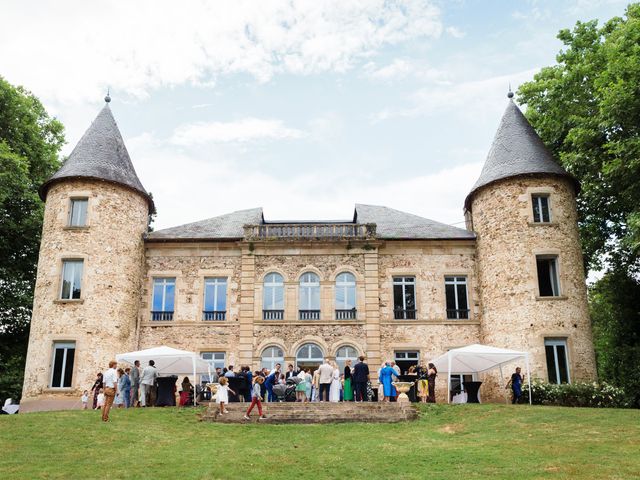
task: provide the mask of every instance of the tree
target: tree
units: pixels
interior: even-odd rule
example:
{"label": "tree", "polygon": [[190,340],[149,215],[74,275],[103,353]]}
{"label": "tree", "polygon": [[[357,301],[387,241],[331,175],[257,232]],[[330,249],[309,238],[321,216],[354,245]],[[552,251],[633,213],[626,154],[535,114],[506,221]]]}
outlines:
{"label": "tree", "polygon": [[558,64],[541,70],[532,81],[522,85],[518,92],[519,100],[527,105],[526,115],[543,140],[567,170],[577,177],[582,187],[577,200],[581,239],[587,268],[606,270],[604,277],[591,287],[589,297],[599,378],[625,389],[636,407],[640,407],[640,383],[636,370],[640,360],[640,313],[636,302],[640,295],[640,168],[640,3],[628,5],[625,18],[615,17],[599,28],[596,21],[578,22],[573,30],[561,30],[558,37],[566,47],[557,57]]}
{"label": "tree", "polygon": [[533,81],[523,84],[518,91],[519,100],[527,105],[526,116],[561,163],[580,180],[582,189],[578,199],[579,220],[585,261],[588,268],[599,269],[607,265],[636,272],[640,269],[640,249],[635,248],[640,229],[640,3],[627,6],[626,18],[615,17],[599,29],[596,21],[578,22],[573,30],[561,30],[558,37],[566,47],[557,57],[557,65],[544,68],[535,76]]}
{"label": "tree", "polygon": [[64,142],[63,126],[59,121],[49,116],[40,101],[23,87],[14,87],[0,76],[0,399],[7,397],[20,398],[34,290],[44,207],[38,196],[37,189],[59,166],[58,154]]}

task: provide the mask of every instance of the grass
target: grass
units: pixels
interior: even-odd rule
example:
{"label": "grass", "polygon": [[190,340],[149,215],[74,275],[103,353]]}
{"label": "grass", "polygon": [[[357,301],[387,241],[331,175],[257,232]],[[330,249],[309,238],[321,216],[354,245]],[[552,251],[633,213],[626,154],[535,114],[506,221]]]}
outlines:
{"label": "grass", "polygon": [[99,412],[87,411],[48,412],[0,417],[0,479],[29,478],[172,478],[176,479],[277,478],[373,478],[434,479],[501,478],[536,479],[540,478],[625,479],[640,478],[640,410],[592,409],[484,404],[451,406],[443,405],[424,406],[419,421],[397,424],[273,425],[228,425],[200,422],[194,409],[136,409],[113,411],[111,423],[101,423]]}

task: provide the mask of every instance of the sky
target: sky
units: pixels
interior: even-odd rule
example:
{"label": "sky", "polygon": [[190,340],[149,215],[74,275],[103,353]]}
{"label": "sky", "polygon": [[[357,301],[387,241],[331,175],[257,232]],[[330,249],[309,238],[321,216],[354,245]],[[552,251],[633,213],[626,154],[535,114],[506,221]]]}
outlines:
{"label": "sky", "polygon": [[573,27],[576,22],[622,16],[627,2],[614,0],[513,1],[416,0],[301,0],[135,1],[52,1],[4,0],[2,7],[3,27],[0,31],[0,75],[13,84],[26,87],[65,125],[67,142],[62,153],[68,155],[104,104],[105,93],[110,90],[112,109],[141,182],[154,195],[157,211],[154,229],[183,224],[246,208],[263,207],[266,220],[351,220],[355,203],[383,205],[463,228],[463,200],[477,179],[506,105],[509,85],[515,90],[544,66],[553,65],[562,44],[555,38],[560,29]]}

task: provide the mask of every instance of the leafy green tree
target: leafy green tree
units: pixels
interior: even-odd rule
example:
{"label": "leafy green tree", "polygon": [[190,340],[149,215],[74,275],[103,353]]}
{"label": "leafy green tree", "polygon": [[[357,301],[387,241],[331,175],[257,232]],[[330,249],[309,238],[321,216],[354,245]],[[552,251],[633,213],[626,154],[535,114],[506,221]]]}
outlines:
{"label": "leafy green tree", "polygon": [[600,28],[596,21],[578,22],[573,30],[561,30],[558,37],[566,46],[557,56],[557,65],[544,68],[529,82],[522,85],[518,92],[519,100],[527,105],[526,115],[543,140],[567,170],[579,179],[582,189],[578,197],[579,224],[586,266],[590,269],[603,269],[607,274],[590,289],[590,304],[599,378],[625,389],[636,407],[640,407],[640,382],[637,369],[640,364],[640,315],[637,304],[640,293],[640,160],[640,3],[627,6],[625,18],[615,17]]}
{"label": "leafy green tree", "polygon": [[544,68],[535,76],[533,81],[523,84],[518,91],[519,100],[527,105],[526,115],[543,140],[565,167],[580,180],[582,188],[578,201],[581,235],[587,267],[599,269],[606,265],[638,271],[640,254],[632,239],[640,234],[640,216],[640,3],[628,5],[625,18],[615,17],[600,28],[596,21],[578,22],[573,30],[561,30],[558,37],[566,47],[557,57],[557,65]]}
{"label": "leafy green tree", "polygon": [[7,397],[20,398],[28,337],[44,208],[43,202],[39,199],[37,189],[59,166],[58,154],[64,142],[63,126],[59,121],[49,116],[40,101],[23,87],[14,87],[0,76],[0,399]]}
{"label": "leafy green tree", "polygon": [[624,388],[633,406],[640,409],[640,376],[637,369],[640,364],[640,309],[638,309],[637,300],[640,296],[640,282],[622,271],[613,271],[608,273],[591,288],[589,293],[597,364],[599,377]]}

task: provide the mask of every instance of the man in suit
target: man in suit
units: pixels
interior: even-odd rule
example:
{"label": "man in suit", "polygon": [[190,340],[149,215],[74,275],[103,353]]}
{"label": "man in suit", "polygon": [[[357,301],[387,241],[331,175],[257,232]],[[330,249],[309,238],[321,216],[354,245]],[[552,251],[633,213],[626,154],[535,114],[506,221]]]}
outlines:
{"label": "man in suit", "polygon": [[140,361],[135,359],[133,369],[132,367],[130,375],[131,385],[131,406],[135,407],[140,405],[139,400],[140,378]]}
{"label": "man in suit", "polygon": [[354,383],[356,394],[355,400],[359,402],[367,400],[367,383],[370,377],[369,369],[368,365],[364,362],[365,358],[362,354],[359,358],[359,362],[354,366],[352,374],[352,378]]}
{"label": "man in suit", "polygon": [[297,376],[299,372],[295,371],[294,367],[292,364],[288,364],[288,369],[285,375],[285,380],[287,380],[290,378]]}
{"label": "man in suit", "polygon": [[[318,368],[319,375],[320,393],[320,401],[329,401],[330,387],[333,375],[333,368],[329,362],[329,358],[325,358],[325,362]],[[324,396],[326,391],[326,397]]]}

